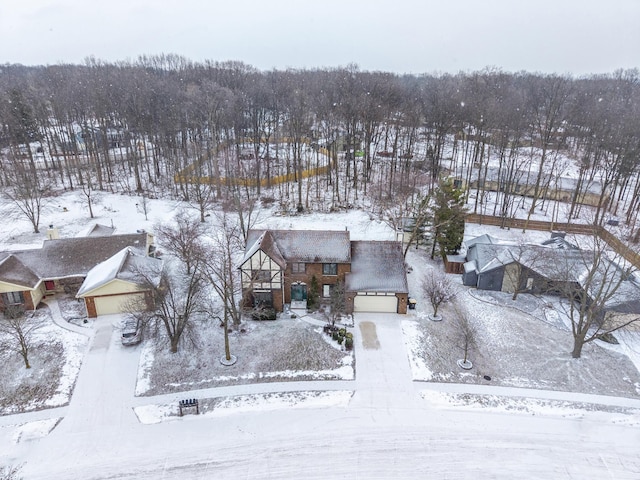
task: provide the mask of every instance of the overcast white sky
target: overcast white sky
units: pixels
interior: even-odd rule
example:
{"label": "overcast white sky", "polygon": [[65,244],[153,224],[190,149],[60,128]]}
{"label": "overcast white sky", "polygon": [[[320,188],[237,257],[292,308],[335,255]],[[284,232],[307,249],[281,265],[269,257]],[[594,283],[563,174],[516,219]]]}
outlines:
{"label": "overcast white sky", "polygon": [[472,71],[491,66],[505,70],[566,73],[577,75],[611,72],[619,68],[640,67],[640,0],[321,0],[312,2],[303,0],[0,0],[0,63],[44,64],[81,63],[89,56],[109,61],[135,59],[141,54],[177,53],[194,60],[239,60],[261,69],[341,66],[356,62],[362,69],[417,73]]}

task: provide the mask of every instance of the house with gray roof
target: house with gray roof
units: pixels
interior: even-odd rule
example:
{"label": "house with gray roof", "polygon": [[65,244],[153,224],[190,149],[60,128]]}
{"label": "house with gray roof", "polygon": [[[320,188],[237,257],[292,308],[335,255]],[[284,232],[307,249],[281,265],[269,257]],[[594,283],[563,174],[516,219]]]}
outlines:
{"label": "house with gray roof", "polygon": [[[486,191],[508,192],[529,197],[533,196],[537,179],[537,172],[528,170],[521,170],[509,171],[508,169],[489,166],[485,169],[474,168],[471,173],[471,181],[469,187],[473,189],[479,188]],[[574,198],[578,203],[595,206],[599,205],[602,201],[607,202],[609,197],[603,190],[602,184],[596,181],[585,181],[581,183],[575,178],[568,176],[556,176],[544,171],[540,180],[543,196],[548,199],[564,202],[571,202]]]}
{"label": "house with gray roof", "polygon": [[0,252],[0,310],[10,305],[18,305],[28,309],[35,309],[45,296],[61,292],[75,293],[82,284],[90,270],[100,263],[109,259],[125,248],[130,248],[145,256],[152,252],[153,236],[143,231],[133,234],[68,238],[58,238],[45,240],[41,248],[15,251]]}
{"label": "house with gray roof", "polygon": [[240,264],[244,300],[246,305],[254,307],[268,306],[282,312],[285,304],[290,304],[292,308],[306,308],[306,303],[312,283],[317,283],[321,299],[328,299],[338,283],[345,285],[347,311],[382,311],[406,314],[408,291],[401,245],[396,242],[351,242],[349,231],[269,230],[249,230],[244,256]]}
{"label": "house with gray roof", "polygon": [[346,274],[345,285],[348,305],[352,311],[368,311],[406,313],[408,297],[408,286],[402,246],[399,242],[389,241],[352,241],[351,246],[352,260],[350,273]]}
{"label": "house with gray roof", "polygon": [[463,284],[485,290],[501,291],[511,293],[515,291],[539,294],[567,294],[567,292],[583,292],[590,299],[602,296],[599,290],[604,282],[614,285],[606,299],[605,311],[614,313],[640,315],[640,282],[622,268],[606,258],[601,258],[594,262],[593,251],[579,249],[565,240],[562,236],[554,235],[552,241],[545,241],[542,245],[532,244],[517,244],[477,241],[470,241],[467,245],[467,259],[462,276]]}

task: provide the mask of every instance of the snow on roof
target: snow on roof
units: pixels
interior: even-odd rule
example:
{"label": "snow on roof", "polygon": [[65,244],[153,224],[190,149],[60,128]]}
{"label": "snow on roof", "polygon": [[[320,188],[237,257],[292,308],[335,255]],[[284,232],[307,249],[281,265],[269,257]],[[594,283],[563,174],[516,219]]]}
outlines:
{"label": "snow on roof", "polygon": [[137,252],[132,247],[126,247],[105,261],[98,264],[89,271],[83,283],[77,293],[76,297],[83,297],[89,292],[98,288],[117,278],[135,283],[138,272],[140,268],[148,268],[156,276],[155,280],[159,280],[162,261],[154,258],[148,257]]}
{"label": "snow on roof", "polygon": [[[483,273],[516,262],[547,279],[558,282],[579,284],[590,293],[600,289],[604,281],[616,286],[616,290],[606,302],[608,309],[628,313],[640,313],[640,286],[634,281],[632,275],[624,279],[620,277],[626,273],[621,268],[609,259],[604,258],[599,261],[594,270],[594,252],[587,250],[580,250],[575,247],[561,248],[554,244],[550,246],[536,245],[496,245],[479,243],[472,246],[467,259],[477,262],[477,270]],[[472,267],[465,264],[465,270]]]}
{"label": "snow on roof", "polygon": [[12,254],[9,254],[0,261],[0,281],[25,287],[30,288],[34,288],[41,279],[27,266],[21,262],[19,258]]}
{"label": "snow on roof", "polygon": [[404,259],[401,244],[393,241],[353,241],[352,246],[352,253],[351,272],[345,276],[345,289],[352,292],[363,291],[368,291],[402,293],[408,293],[408,287]]}
{"label": "snow on roof", "polygon": [[481,243],[478,243],[472,246],[475,254],[474,256],[477,263],[477,268],[479,272],[486,272],[503,266],[513,262],[513,258],[510,252],[510,246],[506,245],[497,245]]}
{"label": "snow on roof", "polygon": [[141,253],[146,255],[147,239],[147,233],[138,233],[134,234],[114,235],[103,237],[82,237],[57,239],[44,241],[42,248],[12,252],[21,262],[25,266],[41,279],[58,278],[73,276],[85,276],[95,265],[108,259],[127,246],[133,247]]}
{"label": "snow on roof", "polygon": [[91,237],[95,237],[110,236],[114,234],[115,228],[99,224],[96,223],[89,231],[86,236]]}
{"label": "snow on roof", "polygon": [[516,244],[512,241],[499,239],[488,234],[484,234],[477,237],[472,238],[463,242],[468,249],[477,244],[493,244],[512,245]]}
{"label": "snow on roof", "polygon": [[271,258],[284,270],[286,267],[286,261],[276,244],[270,231],[263,231],[253,243],[251,243],[251,237],[258,231],[250,231],[248,235],[247,244],[247,249],[243,258],[240,264],[243,264],[259,250],[263,250]]}
{"label": "snow on roof", "polygon": [[467,273],[477,271],[477,267],[476,262],[474,259],[473,261],[469,261],[465,263],[464,263],[463,267],[465,272]]}
{"label": "snow on roof", "polygon": [[[255,248],[255,242],[266,232],[269,233],[262,238],[260,248],[267,248],[265,242],[274,242],[268,246],[288,262],[323,263],[349,263],[351,259],[350,235],[348,231],[324,231],[302,230],[250,230],[247,239],[247,252]],[[248,258],[246,253],[243,262]],[[264,251],[271,256],[271,252]]]}

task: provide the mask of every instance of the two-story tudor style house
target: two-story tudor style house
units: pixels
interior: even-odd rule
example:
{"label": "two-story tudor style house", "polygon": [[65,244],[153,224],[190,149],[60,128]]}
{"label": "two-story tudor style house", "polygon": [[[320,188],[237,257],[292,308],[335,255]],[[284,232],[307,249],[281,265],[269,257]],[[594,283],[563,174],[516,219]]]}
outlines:
{"label": "two-story tudor style house", "polygon": [[408,290],[401,244],[397,242],[369,241],[351,241],[349,231],[267,230],[250,230],[248,235],[245,253],[240,265],[244,298],[252,306],[270,306],[281,312],[287,303],[293,308],[305,308],[309,286],[315,276],[322,298],[329,298],[332,290],[338,282],[344,282],[347,312],[374,311],[406,314]]}

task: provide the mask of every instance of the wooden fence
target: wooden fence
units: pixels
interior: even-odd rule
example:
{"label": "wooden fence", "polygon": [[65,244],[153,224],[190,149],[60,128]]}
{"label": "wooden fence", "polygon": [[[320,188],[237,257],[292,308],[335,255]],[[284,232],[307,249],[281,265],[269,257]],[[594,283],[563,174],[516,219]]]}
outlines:
{"label": "wooden fence", "polygon": [[[193,174],[197,166],[197,163],[193,163],[174,175],[174,182],[183,184],[187,183],[201,185],[249,186],[253,187],[257,186],[257,181],[255,178],[235,177],[223,177],[199,176]],[[330,159],[328,165],[301,170],[301,177],[306,178],[326,174],[332,165],[329,151],[323,147],[318,147],[317,151]],[[278,175],[267,178],[260,178],[260,184],[262,187],[266,187],[297,180],[297,173],[294,171],[288,174]],[[289,144],[293,143],[292,139],[286,138],[278,139],[278,143]],[[306,138],[302,138],[300,142],[308,145],[311,141]],[[225,144],[218,149],[230,148],[230,144]],[[243,139],[243,143],[252,143],[252,139]]]}
{"label": "wooden fence", "polygon": [[579,224],[574,223],[549,222],[534,220],[529,220],[513,218],[504,218],[485,215],[473,214],[467,214],[465,221],[471,223],[498,226],[506,228],[524,229],[524,228],[541,231],[561,231],[572,234],[596,235],[607,243],[611,248],[628,261],[636,268],[640,270],[640,254],[636,251],[627,245],[600,225]]}

